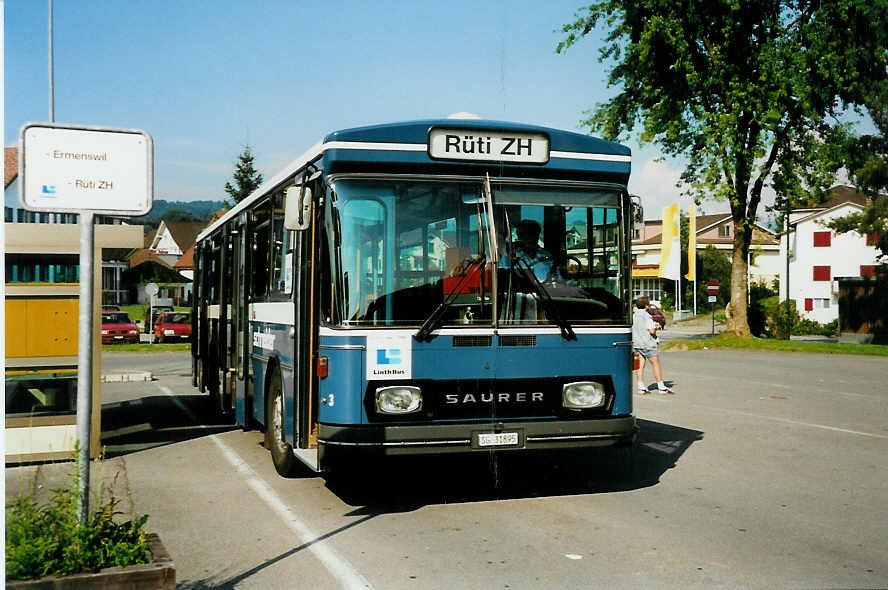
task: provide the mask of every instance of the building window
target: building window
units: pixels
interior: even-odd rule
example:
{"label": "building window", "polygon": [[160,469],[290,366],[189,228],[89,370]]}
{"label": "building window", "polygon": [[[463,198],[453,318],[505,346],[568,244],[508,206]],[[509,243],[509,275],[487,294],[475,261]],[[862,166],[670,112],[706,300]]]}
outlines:
{"label": "building window", "polygon": [[658,278],[650,277],[633,278],[633,297],[637,298],[641,296],[646,296],[653,300],[660,300],[662,295],[661,284],[661,280]]}
{"label": "building window", "polygon": [[5,216],[4,221],[10,223],[15,221],[15,212],[13,208],[11,207],[5,207]]}
{"label": "building window", "polygon": [[728,224],[726,224],[718,227],[718,236],[721,238],[727,238],[731,237],[731,226]]}
{"label": "building window", "polygon": [[827,247],[831,246],[831,232],[827,231],[819,231],[813,233],[813,247]]}
{"label": "building window", "polygon": [[813,281],[831,281],[831,266],[813,266]]}
{"label": "building window", "polygon": [[861,265],[860,268],[859,276],[864,277],[875,277],[876,265]]}

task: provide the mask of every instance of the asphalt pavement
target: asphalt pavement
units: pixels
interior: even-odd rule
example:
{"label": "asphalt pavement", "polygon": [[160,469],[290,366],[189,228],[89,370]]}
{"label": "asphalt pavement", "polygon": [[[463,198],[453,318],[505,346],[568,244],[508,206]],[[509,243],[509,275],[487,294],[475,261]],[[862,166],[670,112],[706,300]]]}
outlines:
{"label": "asphalt pavement", "polygon": [[[211,411],[208,398],[191,387],[188,352],[160,356],[114,353],[104,367],[156,371],[152,381],[103,384],[103,438],[108,458],[93,465],[93,489],[113,490],[125,515],[149,514],[148,528],[158,534],[175,561],[180,589],[239,588],[741,588],[888,588],[888,545],[884,543],[888,509],[888,396],[884,386],[885,358],[793,353],[709,350],[662,353],[664,376],[676,382],[676,395],[653,394],[633,397],[641,431],[628,464],[613,454],[587,452],[564,455],[482,455],[435,461],[402,461],[361,466],[349,477],[325,480],[305,470],[289,480],[276,476],[260,432],[233,427]],[[6,468],[7,498],[36,480],[40,495],[70,479],[70,463]]]}

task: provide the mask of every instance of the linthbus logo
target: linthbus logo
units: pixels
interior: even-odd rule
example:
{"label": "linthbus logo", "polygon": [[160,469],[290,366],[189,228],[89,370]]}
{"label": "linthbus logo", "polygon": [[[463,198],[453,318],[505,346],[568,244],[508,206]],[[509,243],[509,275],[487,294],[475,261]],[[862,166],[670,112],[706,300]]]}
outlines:
{"label": "linthbus logo", "polygon": [[401,365],[401,349],[377,349],[377,364],[382,365]]}
{"label": "linthbus logo", "polygon": [[56,194],[56,187],[53,185],[42,185],[42,191],[41,189],[42,194],[48,194],[52,195]]}
{"label": "linthbus logo", "polygon": [[365,363],[367,380],[403,380],[412,378],[412,334],[373,334],[367,336]]}

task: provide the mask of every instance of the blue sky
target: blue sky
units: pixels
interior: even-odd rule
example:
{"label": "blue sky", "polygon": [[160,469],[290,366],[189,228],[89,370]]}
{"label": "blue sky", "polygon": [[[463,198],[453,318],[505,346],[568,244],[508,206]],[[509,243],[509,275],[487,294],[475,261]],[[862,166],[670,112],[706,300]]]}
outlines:
{"label": "blue sky", "polygon": [[[268,178],[333,129],[410,119],[440,117],[467,110],[486,118],[524,122],[577,131],[584,111],[615,93],[605,87],[605,71],[597,60],[598,38],[594,33],[562,55],[555,54],[562,24],[572,21],[583,0],[403,2],[261,0],[257,2],[137,0],[54,0],[55,118],[57,122],[143,129],[152,135],[155,145],[155,198],[170,200],[222,199],[237,157],[246,143],[252,145],[260,171]],[[5,9],[5,146],[14,145],[23,122],[48,120],[47,0],[6,0]],[[629,190],[642,195],[650,217],[677,197],[678,164],[654,162],[660,154],[655,146],[627,142],[633,151],[633,176]],[[727,211],[726,203],[705,205],[706,212]]]}

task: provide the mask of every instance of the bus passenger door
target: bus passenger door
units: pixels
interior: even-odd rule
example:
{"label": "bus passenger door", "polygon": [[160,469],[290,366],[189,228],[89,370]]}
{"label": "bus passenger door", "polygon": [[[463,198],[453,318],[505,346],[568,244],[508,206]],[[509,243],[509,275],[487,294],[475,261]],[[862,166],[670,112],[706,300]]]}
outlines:
{"label": "bus passenger door", "polygon": [[250,341],[247,337],[248,324],[247,317],[247,301],[245,289],[246,269],[246,236],[245,215],[242,214],[236,221],[231,236],[231,256],[232,276],[230,309],[229,354],[227,361],[228,371],[234,397],[233,402],[236,423],[249,426],[253,415],[251,390],[248,386],[246,364],[247,346]]}
{"label": "bus passenger door", "polygon": [[[301,460],[316,468],[317,456],[301,450],[317,448],[317,390],[315,368],[318,332],[318,282],[315,271],[321,235],[318,209],[314,207],[302,211],[309,216],[310,222],[303,225],[304,229],[288,230],[288,254],[283,263],[292,274],[292,299],[294,306],[294,323],[291,334],[293,341],[293,369],[294,447]],[[316,203],[324,185],[317,179],[306,184],[303,201]],[[287,208],[292,207],[295,202],[288,199]]]}

